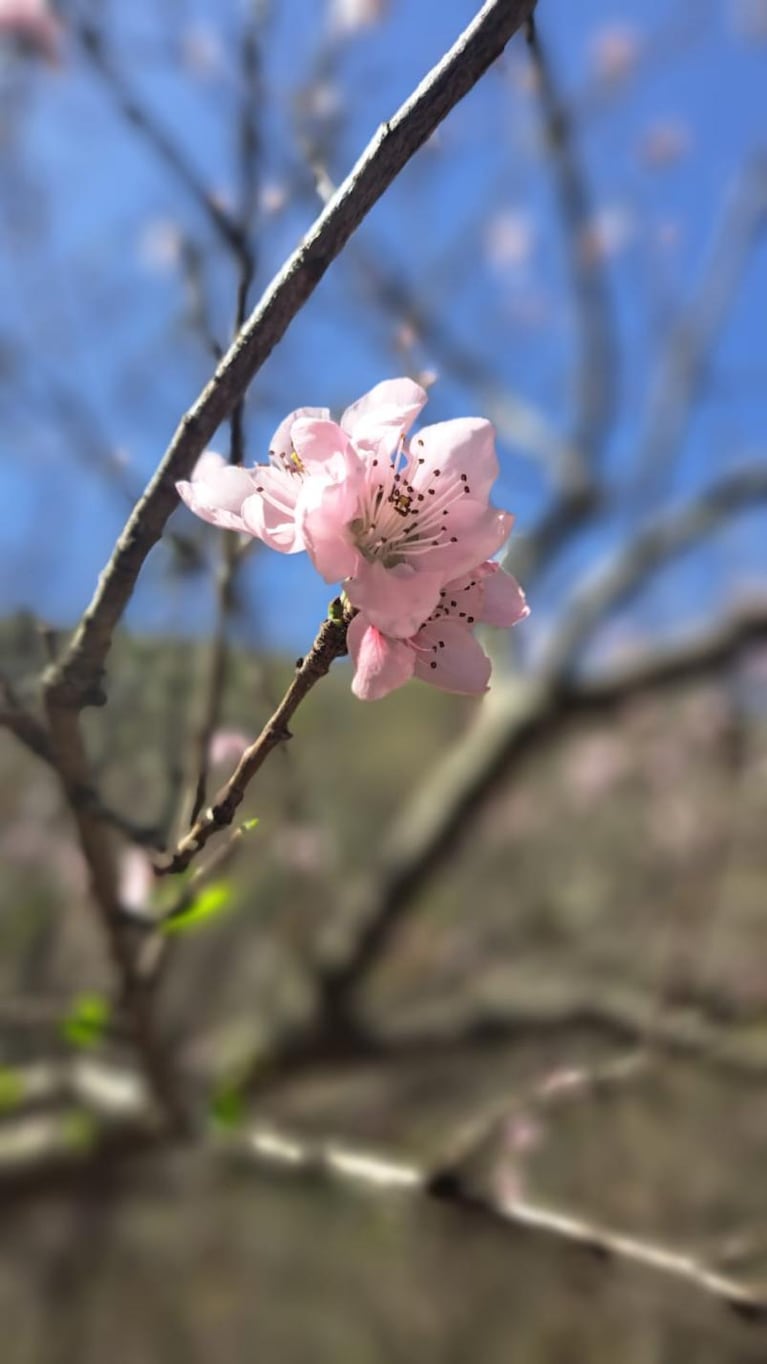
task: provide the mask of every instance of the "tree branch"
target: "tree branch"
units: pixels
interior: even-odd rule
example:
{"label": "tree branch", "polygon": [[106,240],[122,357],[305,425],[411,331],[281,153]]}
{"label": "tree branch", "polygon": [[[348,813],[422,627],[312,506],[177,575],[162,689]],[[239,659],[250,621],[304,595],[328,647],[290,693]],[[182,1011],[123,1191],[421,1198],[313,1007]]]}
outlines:
{"label": "tree branch", "polygon": [[197,819],[190,830],[179,842],[173,852],[155,864],[158,875],[178,873],[186,869],[192,860],[215,833],[230,825],[251,781],[272,751],[291,737],[288,725],[294,713],[316,683],[328,672],[334,660],[346,654],[346,630],[351,616],[337,599],[332,608],[334,614],[324,621],[308,654],[298,665],[293,679],[276,709],[256,739],[245,752],[233,774],[220,790],[211,805]]}
{"label": "tree branch", "polygon": [[381,958],[417,894],[434,871],[465,835],[500,779],[508,779],[514,764],[580,714],[608,712],[637,694],[680,683],[732,664],[752,645],[767,639],[767,603],[761,602],[670,650],[649,651],[630,662],[586,681],[552,677],[527,682],[513,681],[489,694],[475,723],[407,804],[385,840],[379,864],[350,897],[340,919],[321,946],[321,973],[328,1012],[346,1012],[351,995],[357,992]]}
{"label": "tree branch", "polygon": [[48,676],[48,689],[64,705],[103,704],[102,673],[114,630],[127,605],[145,559],[161,535],[168,517],[177,505],[176,481],[189,476],[194,464],[216,430],[244,394],[247,387],[356,228],[406,164],[455,105],[474,86],[532,10],[535,0],[487,0],[468,28],[389,122],[380,128],[343,184],[265,293],[200,396],[184,416],[157,471],[122,532],[92,600],[64,656]]}

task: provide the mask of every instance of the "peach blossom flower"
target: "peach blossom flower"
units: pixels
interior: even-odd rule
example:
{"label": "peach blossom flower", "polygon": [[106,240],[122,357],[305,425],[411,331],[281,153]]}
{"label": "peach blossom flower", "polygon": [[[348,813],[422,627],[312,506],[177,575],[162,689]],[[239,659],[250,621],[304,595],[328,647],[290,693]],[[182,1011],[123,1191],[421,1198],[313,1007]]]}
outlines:
{"label": "peach blossom flower", "polygon": [[7,37],[15,39],[24,47],[53,65],[57,65],[60,60],[61,25],[46,0],[0,0],[0,39]]}
{"label": "peach blossom flower", "polygon": [[342,582],[348,599],[379,632],[404,641],[414,636],[437,608],[442,588],[497,552],[509,534],[513,517],[489,505],[489,492],[498,472],[492,423],[480,418],[461,418],[426,427],[409,443],[405,436],[428,399],[424,389],[407,378],[382,382],[346,410],[338,424],[331,420],[327,409],[298,409],[283,420],[273,438],[269,464],[247,469],[232,467],[212,451],[202,456],[190,481],[177,484],[180,496],[193,512],[213,524],[253,535],[284,554],[305,550],[327,583]]}
{"label": "peach blossom flower", "polygon": [[352,687],[353,693],[363,700],[380,699],[415,676],[445,691],[478,696],[487,690],[492,664],[473,634],[473,626],[479,622],[508,628],[530,614],[523,592],[515,580],[495,563],[487,561],[441,590],[439,603],[430,617],[410,639],[390,638],[375,627],[364,613],[358,614],[350,623],[347,639],[355,671]]}

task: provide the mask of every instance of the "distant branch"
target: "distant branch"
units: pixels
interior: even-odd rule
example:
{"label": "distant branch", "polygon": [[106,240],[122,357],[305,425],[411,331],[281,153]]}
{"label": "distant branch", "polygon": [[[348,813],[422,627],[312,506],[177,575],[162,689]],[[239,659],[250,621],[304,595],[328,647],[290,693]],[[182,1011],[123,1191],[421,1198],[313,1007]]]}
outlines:
{"label": "distant branch", "polygon": [[734,663],[750,646],[767,640],[767,602],[761,602],[669,650],[650,650],[631,661],[586,681],[553,676],[532,681],[515,680],[489,695],[476,721],[406,805],[384,841],[380,861],[350,897],[341,921],[333,925],[324,946],[322,974],[328,1010],[344,1011],[385,952],[417,894],[472,825],[500,779],[509,780],[515,764],[580,714],[607,712],[636,695],[705,675]]}

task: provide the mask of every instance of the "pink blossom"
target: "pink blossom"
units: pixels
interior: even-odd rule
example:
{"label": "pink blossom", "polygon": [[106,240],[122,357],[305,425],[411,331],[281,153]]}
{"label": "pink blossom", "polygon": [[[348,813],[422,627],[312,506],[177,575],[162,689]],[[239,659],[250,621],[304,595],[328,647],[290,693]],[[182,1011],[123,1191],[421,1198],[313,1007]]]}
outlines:
{"label": "pink blossom", "polygon": [[473,626],[479,622],[508,628],[530,614],[523,592],[514,579],[493,562],[486,562],[440,590],[439,603],[429,618],[409,639],[392,638],[381,632],[364,613],[358,614],[350,624],[347,637],[349,649],[355,669],[352,690],[362,700],[377,700],[415,676],[445,691],[478,696],[487,690],[491,669],[491,662],[473,634]]}
{"label": "pink blossom", "polygon": [[384,17],[388,6],[385,0],[331,0],[329,16],[330,25],[333,32],[339,35],[350,35],[361,29],[372,26]]}
{"label": "pink blossom", "polygon": [[230,729],[219,729],[214,732],[210,740],[208,756],[213,767],[227,763],[237,763],[252,741],[251,737],[238,730]]}
{"label": "pink blossom", "polygon": [[32,52],[48,61],[52,65],[57,65],[60,59],[61,25],[46,0],[0,0],[0,38],[7,37],[15,38]]}
{"label": "pink blossom", "polygon": [[133,846],[125,848],[121,853],[118,866],[118,896],[123,909],[137,913],[145,912],[148,908],[155,883],[155,878],[149,857],[143,849]]}
{"label": "pink blossom", "polygon": [[642,53],[643,41],[641,33],[633,26],[619,22],[605,25],[594,34],[591,44],[591,64],[598,78],[610,84],[616,84],[624,80],[632,74]]}
{"label": "pink blossom", "polygon": [[339,424],[331,420],[327,409],[298,409],[281,422],[270,448],[270,463],[247,470],[228,466],[222,458],[209,451],[198,464],[190,481],[176,485],[182,498],[195,513],[214,524],[254,535],[281,552],[292,553],[305,549],[327,583],[343,582],[348,599],[381,632],[404,641],[414,635],[437,607],[441,588],[496,552],[508,536],[513,517],[489,505],[489,492],[498,472],[493,426],[481,418],[461,418],[426,427],[408,444],[405,436],[428,399],[422,386],[404,378],[381,383],[345,411]]}
{"label": "pink blossom", "polygon": [[493,266],[500,270],[507,268],[520,269],[528,264],[534,250],[536,233],[534,223],[528,214],[514,209],[506,209],[489,220],[485,233],[485,247],[488,258]]}

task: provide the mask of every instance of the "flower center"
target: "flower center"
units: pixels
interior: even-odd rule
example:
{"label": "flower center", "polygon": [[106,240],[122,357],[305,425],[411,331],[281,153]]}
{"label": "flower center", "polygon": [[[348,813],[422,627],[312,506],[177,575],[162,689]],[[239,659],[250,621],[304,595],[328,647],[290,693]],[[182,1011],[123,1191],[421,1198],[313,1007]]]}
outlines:
{"label": "flower center", "polygon": [[378,560],[387,568],[423,555],[432,549],[457,542],[458,537],[452,533],[451,512],[470,491],[467,472],[445,474],[440,468],[427,467],[425,458],[407,449],[402,439],[393,458],[388,461],[375,458],[370,461],[360,514],[349,527],[357,547],[368,561]]}

